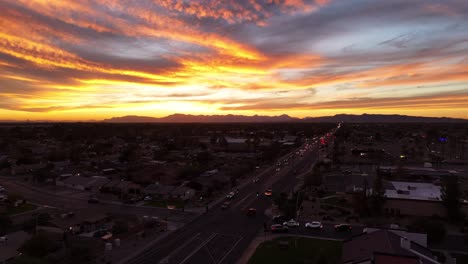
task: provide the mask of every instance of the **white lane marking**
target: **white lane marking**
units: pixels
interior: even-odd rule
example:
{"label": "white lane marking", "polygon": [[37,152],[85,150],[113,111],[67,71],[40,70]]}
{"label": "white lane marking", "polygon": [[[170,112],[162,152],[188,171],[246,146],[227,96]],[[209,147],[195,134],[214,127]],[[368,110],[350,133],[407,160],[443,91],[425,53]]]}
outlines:
{"label": "white lane marking", "polygon": [[197,233],[197,234],[185,242],[180,246],[169,254],[167,257],[160,261],[160,263],[168,263],[169,259],[177,253],[183,248],[193,241],[194,240],[198,238],[201,234],[202,233]]}
{"label": "white lane marking", "polygon": [[201,244],[194,250],[185,258],[178,264],[182,264],[184,263],[189,259],[203,247],[211,241],[214,237],[218,235],[217,233],[213,233],[208,239]]}
{"label": "white lane marking", "polygon": [[218,263],[219,264],[221,264],[224,260],[232,251],[243,238],[244,237],[240,237],[239,239],[231,248],[223,257]]}
{"label": "white lane marking", "polygon": [[237,207],[243,203],[244,201],[252,195],[252,193],[249,194],[237,202],[232,206],[233,208]]}

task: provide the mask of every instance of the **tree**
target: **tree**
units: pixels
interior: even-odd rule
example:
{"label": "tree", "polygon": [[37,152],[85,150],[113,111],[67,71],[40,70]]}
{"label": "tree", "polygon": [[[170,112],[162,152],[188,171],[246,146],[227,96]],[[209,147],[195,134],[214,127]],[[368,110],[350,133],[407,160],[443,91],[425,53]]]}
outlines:
{"label": "tree", "polygon": [[93,261],[96,257],[96,252],[93,248],[89,246],[79,245],[73,245],[67,253],[64,263],[75,264],[88,263],[92,263]]}
{"label": "tree", "polygon": [[262,158],[267,161],[273,160],[274,159],[280,155],[281,151],[281,145],[280,143],[275,141],[269,146],[265,148],[262,154]]}
{"label": "tree", "polygon": [[382,213],[383,206],[385,202],[385,191],[383,187],[383,181],[381,176],[377,175],[375,180],[374,181],[374,185],[373,187],[371,196],[369,200],[370,202],[370,207],[373,213],[377,215],[381,215]]}
{"label": "tree", "polygon": [[112,233],[119,235],[128,232],[129,229],[128,226],[127,222],[126,222],[122,220],[118,221],[115,221],[114,225],[112,229]]}
{"label": "tree", "polygon": [[419,218],[411,223],[407,228],[411,231],[426,233],[428,237],[428,242],[431,243],[437,243],[441,242],[444,238],[446,234],[446,229],[444,224],[438,221],[433,220],[431,219]]}
{"label": "tree", "polygon": [[205,165],[211,161],[212,161],[214,157],[213,156],[209,151],[201,151],[203,152],[199,152],[196,157],[198,163]]}
{"label": "tree", "polygon": [[0,235],[5,234],[6,234],[7,230],[12,226],[12,222],[8,215],[4,214],[0,214]]}
{"label": "tree", "polygon": [[20,251],[29,256],[34,257],[43,257],[57,250],[60,246],[57,242],[49,238],[46,234],[42,233],[38,233],[32,237],[27,241],[22,246]]}
{"label": "tree", "polygon": [[453,175],[443,178],[441,191],[442,195],[441,196],[443,203],[446,208],[448,217],[451,221],[455,221],[459,220],[461,215],[460,208],[461,204],[460,202],[461,194],[458,183],[458,176]]}
{"label": "tree", "polygon": [[305,178],[304,183],[306,187],[315,186],[320,186],[322,183],[322,174],[318,166],[315,166],[312,172],[306,175]]}

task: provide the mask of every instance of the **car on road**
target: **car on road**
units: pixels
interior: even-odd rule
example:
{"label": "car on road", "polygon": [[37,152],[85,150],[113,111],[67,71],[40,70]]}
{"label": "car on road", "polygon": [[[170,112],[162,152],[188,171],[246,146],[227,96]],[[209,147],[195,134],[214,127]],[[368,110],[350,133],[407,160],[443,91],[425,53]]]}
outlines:
{"label": "car on road", "polygon": [[338,224],[334,226],[335,231],[339,232],[343,232],[346,231],[351,232],[352,230],[352,226],[348,224]]}
{"label": "car on road", "polygon": [[283,215],[277,215],[272,218],[272,219],[275,224],[281,224],[285,222],[286,220],[287,222],[287,217]]}
{"label": "car on road", "polygon": [[106,235],[110,234],[110,232],[109,231],[105,229],[100,229],[102,230],[98,230],[94,232],[92,236],[95,238],[100,238]]}
{"label": "car on road", "polygon": [[276,172],[279,172],[281,169],[280,168],[276,168]]}
{"label": "car on road", "polygon": [[247,211],[246,215],[249,216],[255,216],[256,214],[256,209],[254,208],[249,208]]}
{"label": "car on road", "polygon": [[266,196],[272,196],[273,192],[271,189],[269,189],[265,191],[264,194]]}
{"label": "car on road", "polygon": [[226,198],[231,199],[235,196],[235,192],[231,191],[226,197]]}
{"label": "car on road", "polygon": [[132,198],[125,199],[123,202],[126,204],[134,204],[138,202],[138,199],[136,197],[132,197]]}
{"label": "car on road", "polygon": [[150,196],[145,196],[143,200],[146,201],[152,201],[152,197]]}
{"label": "car on road", "polygon": [[7,202],[8,200],[8,196],[6,195],[2,195],[4,194],[0,195],[0,202]]}
{"label": "car on road", "polygon": [[226,209],[230,207],[230,203],[231,202],[228,201],[224,202],[221,206],[222,209]]}
{"label": "car on road", "polygon": [[317,221],[313,221],[311,222],[307,222],[305,225],[306,228],[315,229],[319,229],[319,230],[323,229],[323,226],[321,222]]}
{"label": "car on road", "polygon": [[88,203],[91,204],[95,204],[99,203],[99,199],[96,198],[96,197],[92,197],[88,199]]}
{"label": "car on road", "polygon": [[252,182],[255,183],[256,183],[260,180],[258,179],[260,178],[257,177],[253,178]]}
{"label": "car on road", "polygon": [[288,227],[280,224],[273,224],[275,225],[271,225],[270,230],[273,233],[279,233],[288,232]]}
{"label": "car on road", "polygon": [[299,227],[300,225],[301,224],[293,219],[290,219],[290,220],[283,223],[284,226],[291,227]]}

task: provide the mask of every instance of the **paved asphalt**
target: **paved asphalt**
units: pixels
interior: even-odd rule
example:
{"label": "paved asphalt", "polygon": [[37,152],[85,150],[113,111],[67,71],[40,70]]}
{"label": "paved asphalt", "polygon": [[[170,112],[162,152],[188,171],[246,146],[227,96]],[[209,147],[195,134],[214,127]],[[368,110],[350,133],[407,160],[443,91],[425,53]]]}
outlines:
{"label": "paved asphalt", "polygon": [[[270,168],[271,172],[260,178],[260,182],[247,184],[232,200],[230,208],[223,210],[219,205],[212,208],[192,222],[186,225],[163,240],[159,241],[136,257],[127,263],[131,264],[170,263],[186,264],[193,263],[201,264],[216,263],[236,263],[251,241],[258,233],[269,219],[264,213],[272,204],[271,197],[264,196],[263,192],[267,189],[272,189],[274,193],[291,191],[298,182],[297,175],[309,169],[312,164],[316,161],[318,153],[316,145],[301,157],[297,155],[292,155],[289,165],[282,168],[279,172],[275,172],[275,167]],[[255,217],[246,216],[247,208],[254,208],[258,211]],[[260,193],[258,198],[256,192]]]}

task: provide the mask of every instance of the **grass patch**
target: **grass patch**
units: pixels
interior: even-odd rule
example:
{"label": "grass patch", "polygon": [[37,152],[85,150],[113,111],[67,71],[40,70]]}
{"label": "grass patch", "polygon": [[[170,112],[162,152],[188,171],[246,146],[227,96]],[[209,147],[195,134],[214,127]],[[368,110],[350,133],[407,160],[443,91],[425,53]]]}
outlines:
{"label": "grass patch", "polygon": [[147,206],[158,207],[167,208],[168,205],[172,205],[176,207],[177,208],[183,208],[185,203],[184,201],[179,201],[175,200],[173,201],[150,201],[145,203],[144,205]]}
{"label": "grass patch", "polygon": [[6,210],[7,215],[13,215],[30,211],[37,209],[37,206],[32,204],[26,203],[22,203],[15,207],[16,206],[11,205],[7,207],[7,212]]}
{"label": "grass patch", "polygon": [[[264,242],[259,245],[248,263],[251,264],[261,264],[265,263],[272,264],[281,264],[285,263],[294,264],[337,264],[342,263],[341,257],[342,249],[342,242],[338,241],[321,240],[309,238],[280,237],[273,240]],[[281,241],[288,241],[288,247],[283,249],[280,245]],[[297,238],[297,248],[295,245],[295,241]]]}

